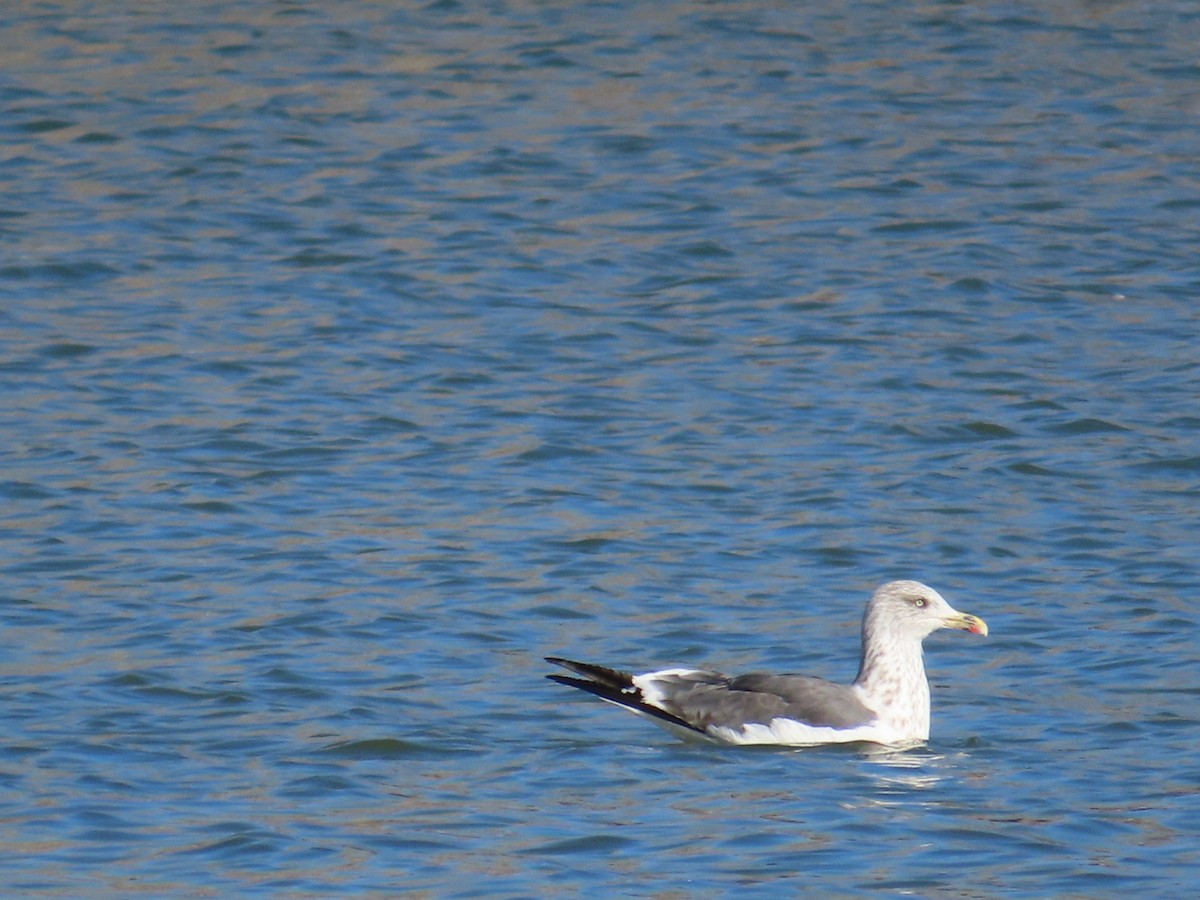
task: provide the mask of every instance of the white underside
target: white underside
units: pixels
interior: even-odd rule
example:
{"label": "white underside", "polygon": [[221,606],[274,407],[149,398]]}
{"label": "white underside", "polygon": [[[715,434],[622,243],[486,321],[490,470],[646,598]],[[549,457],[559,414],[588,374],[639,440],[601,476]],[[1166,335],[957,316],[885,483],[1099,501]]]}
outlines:
{"label": "white underside", "polygon": [[896,730],[875,722],[851,728],[837,728],[826,726],[815,726],[792,719],[778,718],[768,723],[748,723],[739,728],[713,727],[708,729],[708,733],[721,742],[736,745],[767,745],[810,746],[834,743],[868,742],[891,745],[914,743],[913,737],[900,734]]}
{"label": "white underside", "polygon": [[792,719],[776,719],[768,724],[756,723],[746,724],[740,728],[712,727],[704,732],[683,728],[672,723],[648,716],[640,711],[624,707],[651,721],[682,739],[695,742],[735,745],[768,745],[801,747],[840,743],[868,742],[891,746],[911,746],[923,743],[921,739],[902,735],[891,729],[873,723],[848,729],[812,726]]}

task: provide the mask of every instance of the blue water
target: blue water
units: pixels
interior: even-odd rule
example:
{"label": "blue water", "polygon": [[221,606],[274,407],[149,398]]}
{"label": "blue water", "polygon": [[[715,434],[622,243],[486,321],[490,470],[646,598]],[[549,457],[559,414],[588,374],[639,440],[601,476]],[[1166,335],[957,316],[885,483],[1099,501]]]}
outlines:
{"label": "blue water", "polygon": [[[33,896],[779,897],[788,895],[966,897],[1181,896],[1200,878],[1200,610],[1196,513],[1200,492],[1200,157],[1198,153],[1200,11],[1191,3],[1080,2],[606,3],[215,3],[193,4],[14,4],[0,22],[0,434],[0,715],[0,836],[6,894]],[[701,748],[544,679],[546,653],[633,667],[690,664],[854,677],[860,607],[879,581],[918,577],[991,625],[991,638],[939,633],[926,642],[935,714],[929,746],[906,752]]]}

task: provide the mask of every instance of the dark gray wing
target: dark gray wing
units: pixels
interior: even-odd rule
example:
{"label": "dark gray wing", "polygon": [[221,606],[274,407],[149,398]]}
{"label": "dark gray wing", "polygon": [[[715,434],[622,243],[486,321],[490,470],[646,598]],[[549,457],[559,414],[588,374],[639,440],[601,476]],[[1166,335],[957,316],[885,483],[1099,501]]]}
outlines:
{"label": "dark gray wing", "polygon": [[809,676],[789,675],[751,674],[730,678],[712,678],[713,673],[704,673],[711,677],[701,680],[679,679],[678,688],[664,686],[667,695],[663,707],[670,713],[702,729],[712,726],[737,728],[748,723],[768,724],[775,718],[793,719],[817,727],[849,728],[870,723],[876,715],[862,703],[851,687]]}

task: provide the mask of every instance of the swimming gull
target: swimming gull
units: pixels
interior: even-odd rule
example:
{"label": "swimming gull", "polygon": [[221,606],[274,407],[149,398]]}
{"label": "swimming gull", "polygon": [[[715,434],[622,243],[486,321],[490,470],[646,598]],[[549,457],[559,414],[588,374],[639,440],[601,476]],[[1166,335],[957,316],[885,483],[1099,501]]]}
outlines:
{"label": "swimming gull", "polygon": [[862,625],[862,653],[857,677],[852,685],[838,684],[813,676],[754,674],[731,677],[715,671],[673,668],[636,675],[601,666],[549,656],[546,660],[584,677],[548,675],[552,681],[583,690],[642,715],[681,735],[730,744],[816,745],[830,743],[861,742],[909,746],[928,740],[930,725],[930,694],[923,663],[922,640],[939,628],[952,628],[986,636],[989,628],[981,618],[956,611],[937,591],[917,581],[902,580],[886,583],[875,591],[866,608]]}

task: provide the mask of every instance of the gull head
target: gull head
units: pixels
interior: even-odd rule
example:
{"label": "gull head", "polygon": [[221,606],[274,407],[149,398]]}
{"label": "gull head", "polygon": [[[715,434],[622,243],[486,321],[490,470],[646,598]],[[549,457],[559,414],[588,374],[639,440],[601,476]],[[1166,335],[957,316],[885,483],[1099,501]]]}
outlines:
{"label": "gull head", "polygon": [[917,581],[900,580],[886,583],[876,590],[867,607],[864,619],[864,632],[883,633],[896,637],[919,641],[939,628],[952,628],[986,636],[989,628],[982,618],[957,611],[935,590]]}

